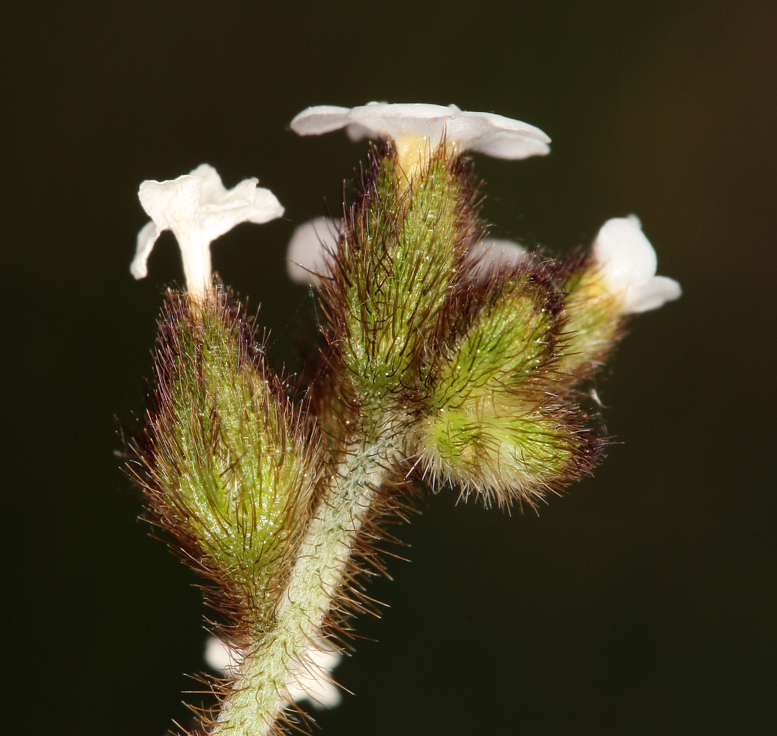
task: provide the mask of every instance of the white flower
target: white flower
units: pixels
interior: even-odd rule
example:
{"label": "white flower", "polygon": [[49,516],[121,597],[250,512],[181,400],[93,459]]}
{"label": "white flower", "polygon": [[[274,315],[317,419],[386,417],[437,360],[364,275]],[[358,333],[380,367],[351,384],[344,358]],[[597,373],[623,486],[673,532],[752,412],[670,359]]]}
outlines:
{"label": "white flower", "polygon": [[514,241],[491,238],[485,238],[470,250],[469,258],[476,261],[474,272],[479,277],[485,277],[504,269],[513,268],[527,253],[526,249]]}
{"label": "white flower", "polygon": [[668,277],[656,276],[657,256],[650,242],[642,232],[640,220],[633,214],[625,218],[614,218],[607,221],[599,231],[592,248],[601,278],[609,292],[619,297],[624,314],[635,314],[655,309],[680,297],[682,293],[679,283]]}
{"label": "white flower", "polygon": [[329,106],[310,107],[298,114],[291,123],[292,130],[301,135],[316,135],[344,128],[353,140],[364,138],[390,138],[395,142],[401,166],[409,173],[425,150],[433,151],[443,142],[461,152],[466,151],[481,152],[496,158],[517,159],[548,154],[550,138],[537,127],[492,113],[462,111],[455,105],[444,106],[429,104],[394,104],[371,102],[366,105],[352,108]]}
{"label": "white flower", "polygon": [[215,671],[219,672],[226,677],[230,677],[234,676],[237,670],[242,663],[243,657],[241,652],[233,648],[228,646],[220,639],[214,636],[209,636],[206,642],[206,646],[204,656],[206,663]]}
{"label": "white flower", "polygon": [[[324,641],[320,640],[310,646],[296,666],[287,685],[287,693],[290,702],[309,701],[319,709],[336,707],[342,701],[340,691],[332,681],[330,672],[340,663],[341,654]],[[210,667],[228,677],[233,676],[243,661],[243,654],[229,647],[216,637],[209,636],[206,644],[205,661]]]}
{"label": "white flower", "polygon": [[303,656],[301,661],[293,672],[291,680],[287,685],[287,690],[290,700],[297,702],[307,699],[315,706],[319,708],[332,708],[340,704],[342,698],[340,692],[331,679],[331,671],[339,664],[342,655],[325,642],[320,640],[311,645]]}
{"label": "white flower", "polygon": [[287,268],[288,274],[292,281],[299,284],[317,284],[320,276],[329,273],[327,254],[333,253],[339,236],[341,224],[334,220],[324,217],[320,217],[296,227],[287,248]]}
{"label": "white flower", "polygon": [[145,211],[152,219],[138,234],[136,252],[130,269],[136,280],[147,276],[147,260],[155,242],[162,231],[172,229],[181,250],[187,286],[191,294],[203,295],[211,286],[211,266],[210,243],[242,222],[264,223],[281,216],[285,210],[269,190],[257,187],[257,178],[246,179],[230,190],[225,189],[216,170],[207,164],[202,164],[188,175],[161,182],[150,180],[142,182],[139,191],[139,198]]}

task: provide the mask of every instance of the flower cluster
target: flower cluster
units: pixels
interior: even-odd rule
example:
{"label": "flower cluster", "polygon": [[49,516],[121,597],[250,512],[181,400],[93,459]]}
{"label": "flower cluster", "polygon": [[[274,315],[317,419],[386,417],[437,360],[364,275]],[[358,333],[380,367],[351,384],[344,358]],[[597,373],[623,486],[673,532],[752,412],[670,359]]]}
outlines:
{"label": "flower cluster", "polygon": [[341,700],[331,675],[350,630],[346,617],[374,607],[360,580],[371,570],[383,571],[376,543],[385,538],[380,522],[389,515],[404,517],[419,482],[437,489],[451,485],[489,505],[534,504],[592,471],[606,444],[583,401],[585,385],[608,358],[632,315],[655,309],[681,296],[678,282],[657,274],[657,256],[635,215],[606,221],[589,249],[556,260],[511,242],[489,238],[479,215],[480,196],[469,153],[515,160],[549,153],[550,138],[534,126],[497,115],[445,106],[373,103],[358,107],[312,106],[295,117],[290,127],[302,136],[344,129],[352,139],[375,139],[360,192],[338,221],[322,218],[297,226],[287,247],[290,280],[315,288],[324,314],[300,403],[273,369],[251,319],[211,271],[210,243],[241,222],[265,223],[284,214],[277,198],[250,178],[227,191],[215,169],[205,164],[173,181],[144,181],[138,196],[151,221],[139,232],[131,272],[137,279],[146,276],[148,257],[161,231],[172,230],[181,248],[187,291],[168,291],[154,362],[154,379],[144,426],[130,445],[128,472],[142,490],[150,520],[164,531],[185,561],[213,584],[205,592],[221,621],[205,652],[208,663],[225,677],[213,684],[222,701],[220,714],[206,725],[214,736],[266,736],[300,725],[299,701],[330,708]]}

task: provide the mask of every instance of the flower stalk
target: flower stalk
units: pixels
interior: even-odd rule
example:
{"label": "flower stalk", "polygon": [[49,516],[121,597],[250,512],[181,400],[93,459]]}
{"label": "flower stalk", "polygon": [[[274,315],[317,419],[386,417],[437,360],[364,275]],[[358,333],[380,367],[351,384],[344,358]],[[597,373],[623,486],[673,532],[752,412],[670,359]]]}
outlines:
{"label": "flower stalk", "polygon": [[399,449],[391,445],[392,432],[380,432],[381,439],[358,449],[350,448],[343,463],[337,468],[325,498],[321,500],[311,521],[277,610],[274,629],[249,652],[235,677],[235,683],[225,700],[212,734],[228,733],[237,736],[262,736],[273,733],[276,724],[287,721],[284,711],[288,704],[287,686],[305,653],[321,632],[335,605],[347,605],[346,601],[338,601],[342,590],[350,585],[354,554],[359,545],[365,525],[373,514],[378,495],[386,480],[386,461]]}

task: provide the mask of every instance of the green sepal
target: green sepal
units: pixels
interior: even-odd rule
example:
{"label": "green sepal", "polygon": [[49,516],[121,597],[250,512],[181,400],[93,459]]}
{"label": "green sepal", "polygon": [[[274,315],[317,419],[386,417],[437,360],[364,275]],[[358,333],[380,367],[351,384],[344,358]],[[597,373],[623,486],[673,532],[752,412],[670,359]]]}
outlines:
{"label": "green sepal", "polygon": [[462,486],[464,493],[477,492],[488,502],[494,500],[501,505],[517,500],[532,503],[548,491],[558,489],[590,471],[602,445],[586,427],[587,416],[581,411],[567,375],[558,372],[557,361],[564,347],[565,324],[564,293],[557,280],[557,265],[528,257],[514,267],[464,285],[459,318],[452,326],[447,348],[442,350],[427,374],[424,418],[416,424],[413,441],[421,466],[433,479]]}
{"label": "green sepal", "polygon": [[459,269],[465,250],[464,244],[474,223],[474,193],[470,188],[468,168],[457,158],[449,159],[442,148],[423,164],[410,182],[396,171],[395,151],[390,148],[373,155],[367,182],[359,199],[348,215],[336,260],[333,281],[324,289],[323,298],[333,317],[334,339],[341,362],[349,375],[359,396],[380,402],[390,393],[416,382],[418,358],[436,328],[436,321]]}
{"label": "green sepal", "polygon": [[542,404],[532,404],[512,396],[494,396],[488,399],[466,402],[451,410],[440,410],[420,424],[417,438],[427,471],[434,481],[460,485],[465,496],[472,492],[480,493],[487,504],[494,501],[500,506],[525,501],[532,505],[548,491],[555,491],[570,481],[590,471],[596,454],[590,437],[580,424],[579,417],[566,406],[549,400]]}
{"label": "green sepal", "polygon": [[467,313],[461,324],[453,327],[453,332],[463,333],[447,352],[439,357],[428,381],[431,412],[454,408],[464,403],[483,400],[497,393],[508,395],[525,389],[527,382],[553,360],[559,328],[560,295],[540,270],[527,263],[484,284],[482,294],[469,294],[469,300],[480,306],[473,314]]}
{"label": "green sepal", "polygon": [[559,284],[566,294],[564,309],[565,324],[563,337],[559,342],[557,371],[570,375],[576,382],[591,377],[609,358],[616,344],[623,336],[624,319],[616,298],[603,286],[590,253],[570,255],[561,266]]}
{"label": "green sepal", "polygon": [[272,604],[278,581],[301,528],[313,480],[311,455],[280,382],[265,363],[262,349],[255,344],[252,325],[222,291],[203,301],[170,292],[162,318],[155,359],[155,383],[144,431],[137,442],[136,463],[131,466],[146,492],[146,501],[157,522],[180,544],[185,559],[238,598],[238,607],[250,609],[252,618]]}

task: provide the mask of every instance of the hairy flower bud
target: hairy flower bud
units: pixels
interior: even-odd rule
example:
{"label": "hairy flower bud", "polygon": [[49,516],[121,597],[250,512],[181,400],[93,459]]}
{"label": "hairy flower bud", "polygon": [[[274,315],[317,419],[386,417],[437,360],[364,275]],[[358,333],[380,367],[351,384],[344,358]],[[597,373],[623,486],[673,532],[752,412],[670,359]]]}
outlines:
{"label": "hairy flower bud", "polygon": [[586,418],[555,369],[563,323],[563,294],[544,265],[525,258],[517,266],[494,275],[465,293],[463,299],[468,306],[430,372],[427,386],[429,399],[424,418],[417,425],[416,440],[422,468],[431,478],[461,485],[465,495],[472,491],[480,493],[487,503],[510,504],[513,500],[530,502],[590,471],[601,445],[585,427]]}
{"label": "hairy flower bud", "polygon": [[428,345],[452,284],[457,280],[467,241],[471,238],[474,222],[472,202],[474,195],[459,158],[449,159],[441,148],[425,161],[411,187],[404,186],[396,176],[394,150],[390,148],[374,156],[366,185],[360,198],[348,214],[332,267],[332,279],[323,286],[323,298],[330,313],[334,337],[332,342],[358,396],[374,401],[415,383],[420,354]]}
{"label": "hairy flower bud", "polygon": [[255,343],[251,325],[223,291],[199,301],[170,291],[161,323],[155,358],[155,379],[144,431],[136,440],[134,460],[129,467],[145,491],[147,505],[157,523],[182,547],[185,560],[222,586],[225,592],[215,600],[240,622],[248,618],[255,626],[271,605],[304,516],[312,486],[311,454],[280,383],[266,364],[262,350]]}
{"label": "hairy flower bud", "polygon": [[564,274],[561,284],[567,295],[565,309],[567,321],[562,355],[559,359],[558,369],[581,380],[590,376],[603,364],[622,335],[624,325],[633,315],[656,309],[680,297],[682,291],[678,282],[670,278],[656,275],[657,257],[652,245],[642,232],[640,220],[634,214],[626,218],[612,218],[602,226],[589,252],[572,256],[562,267]]}

